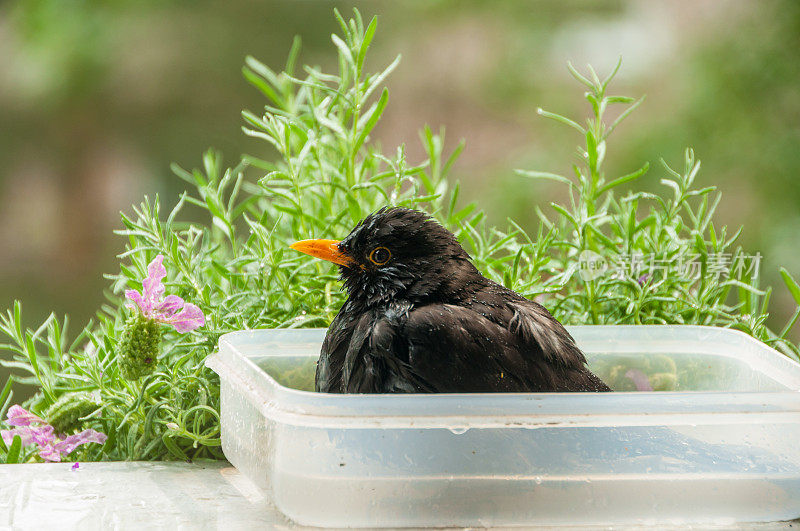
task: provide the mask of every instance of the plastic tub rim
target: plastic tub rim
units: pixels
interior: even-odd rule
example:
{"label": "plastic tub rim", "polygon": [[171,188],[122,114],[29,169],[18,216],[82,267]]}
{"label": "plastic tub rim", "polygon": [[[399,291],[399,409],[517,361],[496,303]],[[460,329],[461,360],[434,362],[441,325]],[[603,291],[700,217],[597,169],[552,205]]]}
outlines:
{"label": "plastic tub rim", "polygon": [[[745,414],[770,415],[778,422],[791,422],[800,409],[800,392],[792,389],[784,391],[671,391],[592,393],[450,393],[428,394],[334,394],[298,390],[283,386],[246,356],[237,352],[249,374],[243,374],[224,359],[223,351],[236,352],[232,340],[238,336],[271,331],[289,334],[313,331],[320,333],[323,329],[253,329],[233,332],[220,337],[220,351],[209,357],[205,364],[228,381],[235,380],[250,402],[266,416],[289,424],[310,426],[325,425],[373,427],[437,427],[457,425],[468,427],[519,426],[528,428],[578,425],[605,426],[623,423],[627,425],[656,425],[682,418],[681,423],[690,424],[700,422],[727,423],[730,417]],[[664,327],[700,330],[715,334],[744,338],[749,347],[769,350],[786,361],[800,367],[797,363],[757,340],[738,330],[694,325],[586,325],[567,329],[580,329],[636,328],[640,332],[664,331]]]}

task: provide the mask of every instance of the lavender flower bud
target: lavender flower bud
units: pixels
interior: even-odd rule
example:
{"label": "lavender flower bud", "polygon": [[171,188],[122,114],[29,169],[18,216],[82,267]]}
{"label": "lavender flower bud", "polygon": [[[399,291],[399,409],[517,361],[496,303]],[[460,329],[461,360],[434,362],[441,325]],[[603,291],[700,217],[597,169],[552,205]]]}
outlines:
{"label": "lavender flower bud", "polygon": [[46,411],[44,416],[46,421],[54,428],[56,433],[63,434],[70,433],[76,429],[81,427],[81,423],[80,419],[96,411],[101,405],[92,394],[85,392],[74,392],[64,394]]}
{"label": "lavender flower bud", "polygon": [[128,320],[123,331],[118,350],[118,359],[122,376],[130,380],[136,380],[153,372],[155,368],[158,355],[162,332],[157,322],[137,313]]}

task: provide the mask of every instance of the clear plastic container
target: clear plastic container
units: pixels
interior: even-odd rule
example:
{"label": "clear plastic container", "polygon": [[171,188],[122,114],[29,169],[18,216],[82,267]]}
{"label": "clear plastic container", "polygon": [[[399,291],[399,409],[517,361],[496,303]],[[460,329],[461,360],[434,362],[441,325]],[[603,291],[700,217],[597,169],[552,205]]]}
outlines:
{"label": "clear plastic container", "polygon": [[580,326],[569,328],[595,371],[617,389],[628,388],[625,375],[632,369],[643,371],[655,388],[677,389],[669,392],[561,393],[398,395],[334,395],[303,391],[279,385],[262,367],[269,366],[279,380],[308,380],[325,334],[325,329],[241,331],[221,337],[219,351],[206,363],[221,376],[222,444],[226,458],[270,496],[279,510],[300,524],[333,527],[575,525],[717,523],[788,520],[800,517],[800,365],[743,333],[726,329],[690,326]]}

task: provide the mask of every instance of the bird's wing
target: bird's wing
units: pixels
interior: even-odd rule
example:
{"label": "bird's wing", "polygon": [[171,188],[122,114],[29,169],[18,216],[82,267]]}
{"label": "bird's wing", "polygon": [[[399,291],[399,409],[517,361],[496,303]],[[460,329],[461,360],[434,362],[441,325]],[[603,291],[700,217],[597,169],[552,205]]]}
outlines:
{"label": "bird's wing", "polygon": [[[418,308],[411,312],[402,329],[402,336],[406,342],[408,364],[419,378],[430,382],[438,392],[457,392],[467,390],[475,392],[505,391],[509,392],[529,390],[530,385],[526,360],[513,334],[507,329],[469,308],[447,304],[434,304]],[[547,379],[545,374],[541,374],[539,379]]]}
{"label": "bird's wing", "polygon": [[514,313],[509,320],[509,331],[519,337],[523,344],[538,347],[542,357],[549,362],[567,367],[577,367],[585,365],[586,359],[572,337],[561,323],[553,317],[543,305],[525,299],[508,303],[508,308]]}
{"label": "bird's wing", "polygon": [[518,301],[508,304],[515,314],[509,322],[509,330],[520,338],[528,348],[535,344],[541,349],[541,357],[551,365],[555,365],[560,374],[555,391],[612,391],[605,383],[586,367],[586,358],[566,328],[539,303],[521,297]]}
{"label": "bird's wing", "polygon": [[509,323],[509,330],[520,338],[526,346],[537,345],[541,350],[541,355],[548,363],[556,365],[564,376],[555,390],[564,391],[612,391],[606,384],[586,367],[586,358],[564,326],[550,314],[548,310],[538,303],[520,297],[519,301],[509,304],[514,313]]}
{"label": "bird's wing", "polygon": [[490,308],[468,307],[446,304],[435,304],[420,307],[410,312],[400,331],[407,350],[407,363],[416,378],[427,383],[437,392],[457,392],[467,390],[474,392],[565,391],[592,391],[609,390],[606,386],[586,368],[583,355],[565,329],[542,307],[522,299],[531,304],[513,303]]}

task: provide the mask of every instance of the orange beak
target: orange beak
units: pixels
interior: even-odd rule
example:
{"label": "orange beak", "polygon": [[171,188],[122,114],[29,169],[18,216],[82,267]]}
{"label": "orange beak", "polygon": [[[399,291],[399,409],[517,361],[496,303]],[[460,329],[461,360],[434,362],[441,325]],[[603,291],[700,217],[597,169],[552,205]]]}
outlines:
{"label": "orange beak", "polygon": [[340,251],[338,247],[339,240],[313,239],[309,240],[304,240],[293,243],[290,247],[295,250],[312,256],[318,258],[326,260],[339,265],[348,267],[354,265],[354,260]]}

